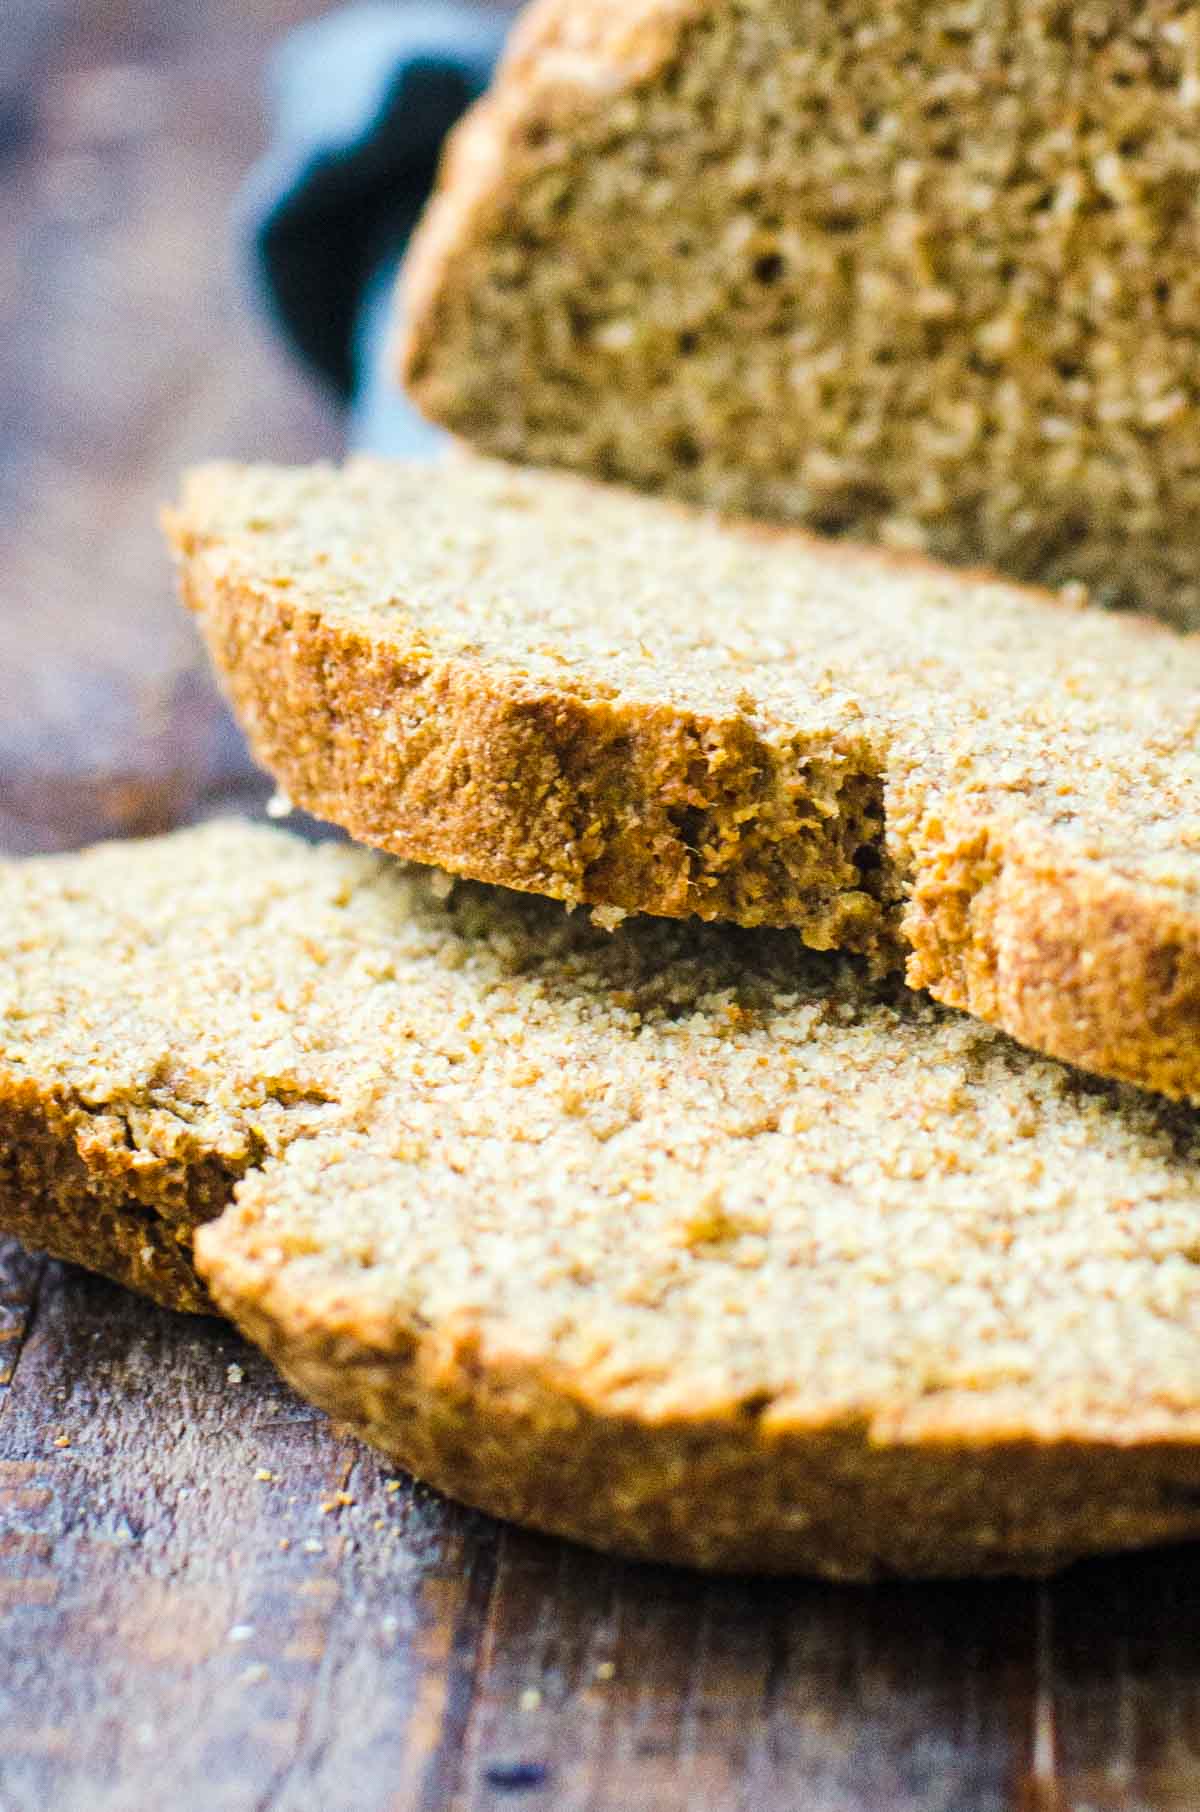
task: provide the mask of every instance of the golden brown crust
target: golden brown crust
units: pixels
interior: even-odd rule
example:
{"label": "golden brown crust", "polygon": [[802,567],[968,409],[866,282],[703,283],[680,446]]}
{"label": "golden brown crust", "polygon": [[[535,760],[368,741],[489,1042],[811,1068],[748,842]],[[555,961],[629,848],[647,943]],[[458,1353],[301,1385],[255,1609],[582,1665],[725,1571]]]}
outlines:
{"label": "golden brown crust", "polygon": [[[745,924],[816,923],[813,944],[897,957],[849,848],[818,895],[788,870],[793,820],[764,810],[777,788],[781,758],[746,722],[663,707],[634,709],[603,697],[506,681],[468,660],[442,657],[419,645],[409,652],[346,629],[267,587],[252,591],[211,570],[202,557],[183,563],[181,586],[256,757],[295,804],[342,827],[360,842],[465,876],[556,899],[680,917],[729,918]],[[743,811],[747,829],[735,844],[720,835],[719,820]],[[863,810],[877,812],[878,784],[869,784]],[[411,735],[395,734],[397,723],[420,725]]]}
{"label": "golden brown crust", "polygon": [[887,1426],[886,1417],[807,1420],[751,1404],[698,1405],[695,1414],[657,1418],[595,1399],[585,1380],[551,1363],[488,1348],[469,1319],[432,1328],[400,1317],[384,1331],[297,1295],[254,1233],[254,1215],[236,1210],[198,1234],[197,1257],[219,1303],[301,1393],[437,1489],[493,1515],[630,1557],[727,1572],[814,1573],[841,1579],[1049,1572],[1086,1556],[1200,1534],[1200,1416],[1173,1438],[1114,1439],[1103,1429],[1043,1440],[984,1426],[974,1440],[961,1428]]}
{"label": "golden brown crust", "polygon": [[1114,1077],[1173,1097],[1200,1101],[1200,927],[1194,915],[1147,895],[1122,878],[1084,864],[1064,865],[1060,853],[1006,827],[972,826],[960,834],[944,830],[938,851],[920,868],[901,920],[909,986],[927,989],[939,1000],[999,1026],[1022,1043],[1097,1074]]}
{"label": "golden brown crust", "polygon": [[[377,847],[506,887],[625,910],[796,926],[815,948],[845,947],[906,970],[909,982],[1060,1059],[1179,1098],[1200,1100],[1200,918],[1188,897],[1146,884],[1103,859],[1084,859],[1049,827],[1056,801],[1024,812],[1019,796],[984,791],[1009,756],[1005,701],[997,699],[995,747],[977,760],[962,785],[939,776],[925,794],[907,778],[913,766],[971,730],[970,713],[922,746],[919,721],[899,752],[847,723],[808,735],[804,710],[794,716],[795,742],[765,732],[752,700],[717,713],[631,697],[604,683],[604,664],[580,660],[554,683],[526,667],[519,647],[508,666],[447,650],[427,623],[401,619],[384,634],[323,609],[320,572],[307,590],[289,569],[276,584],[250,543],[213,525],[200,498],[172,520],[184,591],[256,755],[296,803]],[[921,560],[822,547],[820,557],[838,583],[881,576],[945,587],[945,573]],[[1195,645],[1144,623],[1108,624],[1114,661],[1172,656],[1195,663]],[[841,767],[833,814],[821,820],[821,865],[812,861],[803,785],[824,752]],[[1051,653],[1075,615],[1047,594],[1007,588]],[[808,536],[732,523],[731,532],[773,552],[812,553]],[[532,495],[543,482],[586,514],[595,493],[577,480],[521,480]],[[649,521],[697,522],[681,510],[628,499]],[[1114,762],[1114,784],[1125,785],[1131,739]],[[1071,761],[1063,757],[1059,793],[1071,791]],[[1185,858],[1187,804],[1180,805],[1180,850]],[[908,682],[898,653],[897,695]]]}
{"label": "golden brown crust", "polygon": [[602,104],[613,91],[649,79],[671,54],[683,29],[711,0],[624,0],[619,7],[602,0],[539,0],[521,15],[510,38],[494,85],[450,134],[434,192],[405,263],[397,358],[403,381],[414,384],[426,376],[428,356],[441,335],[443,302],[469,266],[476,244],[535,161],[540,134]]}
{"label": "golden brown crust", "polygon": [[174,1310],[211,1314],[214,1306],[192,1263],[191,1236],[199,1223],[220,1213],[231,1199],[237,1173],[215,1153],[198,1151],[191,1161],[155,1159],[133,1149],[119,1114],[91,1108],[59,1088],[0,1069],[0,1226],[32,1248],[92,1269]]}

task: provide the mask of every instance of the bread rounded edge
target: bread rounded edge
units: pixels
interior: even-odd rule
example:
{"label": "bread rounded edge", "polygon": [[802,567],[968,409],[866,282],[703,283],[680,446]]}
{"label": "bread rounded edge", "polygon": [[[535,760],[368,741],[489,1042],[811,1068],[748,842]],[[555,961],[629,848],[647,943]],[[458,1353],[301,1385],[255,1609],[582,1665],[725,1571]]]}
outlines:
{"label": "bread rounded edge", "polygon": [[550,129],[564,129],[655,74],[671,56],[686,25],[708,8],[713,0],[624,0],[620,7],[603,0],[537,0],[517,20],[490,87],[448,135],[432,195],[410,243],[397,287],[389,365],[412,399],[432,421],[455,426],[453,401],[435,372],[436,354],[447,331],[447,307],[452,297],[469,293],[462,266],[486,242],[493,224],[543,155],[539,143]]}
{"label": "bread rounded edge", "polygon": [[901,931],[909,950],[905,978],[937,999],[1000,1027],[1019,1042],[1092,1073],[1194,1103],[1200,1102],[1200,925],[1194,915],[1096,864],[1064,856],[1049,841],[1021,833],[1010,824],[986,820],[943,831],[940,847],[921,861],[902,918]]}
{"label": "bread rounded edge", "polygon": [[517,1524],[631,1558],[722,1572],[806,1573],[844,1580],[1050,1572],[1083,1557],[1190,1537],[1200,1532],[1200,1453],[1193,1428],[1174,1441],[1156,1424],[1125,1429],[1109,1438],[934,1426],[889,1430],[884,1415],[820,1415],[754,1398],[639,1415],[635,1384],[624,1384],[619,1405],[592,1391],[587,1377],[480,1330],[466,1315],[434,1325],[365,1307],[357,1324],[352,1291],[327,1304],[298,1292],[237,1210],[198,1233],[198,1264],[220,1306],[302,1394],[420,1479],[458,1501]]}
{"label": "bread rounded edge", "polygon": [[216,1154],[199,1152],[190,1162],[151,1160],[128,1144],[115,1115],[87,1106],[53,1083],[0,1071],[0,1228],[30,1248],[85,1267],[174,1310],[212,1314],[214,1305],[192,1262],[191,1237],[202,1220],[219,1214],[231,1198],[236,1175]]}
{"label": "bread rounded edge", "polygon": [[[297,805],[344,828],[356,841],[477,880],[566,901],[656,914],[792,926],[819,949],[836,945],[871,955],[882,968],[900,964],[886,910],[845,851],[829,848],[827,882],[811,885],[787,869],[791,819],[770,816],[781,768],[796,755],[767,741],[744,715],[712,716],[612,695],[603,685],[555,686],[459,657],[412,632],[407,641],[371,637],[245,575],[183,540],[180,582],[255,756]],[[878,784],[870,752],[852,738],[824,732],[805,740],[802,764],[827,763],[860,789],[866,819]],[[817,865],[826,873],[819,827]]]}

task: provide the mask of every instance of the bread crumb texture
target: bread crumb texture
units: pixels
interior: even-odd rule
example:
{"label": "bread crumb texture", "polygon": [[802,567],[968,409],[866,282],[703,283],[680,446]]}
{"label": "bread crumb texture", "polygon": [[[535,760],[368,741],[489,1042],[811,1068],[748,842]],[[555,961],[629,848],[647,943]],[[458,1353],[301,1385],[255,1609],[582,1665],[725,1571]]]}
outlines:
{"label": "bread crumb texture", "polygon": [[1200,6],[1193,0],[1037,0],[832,3],[827,0],[538,0],[521,23],[493,88],[458,130],[409,266],[402,372],[425,412],[495,454],[620,479],[727,510],[748,511],[1092,592],[1102,602],[1139,605],[1200,627],[1200,397],[1195,346],[1200,320]]}
{"label": "bread crumb texture", "polygon": [[0,1053],[0,1217],[26,1238],[168,1295],[140,1248],[168,1250],[179,1278],[195,1224],[197,1262],[215,1299],[309,1396],[431,1483],[486,1510],[620,1552],[723,1568],[802,1569],[849,1576],[1048,1568],[1076,1555],[1200,1532],[1200,1125],[1193,1110],[1080,1075],[839,956],[808,953],[791,934],[633,918],[611,932],[553,903],[424,874],[355,848],[306,846],[280,832],[225,823],[154,842],[0,867],[4,999]]}
{"label": "bread crumb texture", "polygon": [[934,566],[702,515],[613,487],[462,456],[426,465],[359,461],[344,471],[214,466],[193,475],[170,522],[187,596],[257,756],[297,803],[381,848],[479,879],[602,908],[794,926],[812,947],[856,950],[1038,1049],[1179,1098],[1200,1099],[1200,642],[1143,620],[1080,610],[1059,597]]}

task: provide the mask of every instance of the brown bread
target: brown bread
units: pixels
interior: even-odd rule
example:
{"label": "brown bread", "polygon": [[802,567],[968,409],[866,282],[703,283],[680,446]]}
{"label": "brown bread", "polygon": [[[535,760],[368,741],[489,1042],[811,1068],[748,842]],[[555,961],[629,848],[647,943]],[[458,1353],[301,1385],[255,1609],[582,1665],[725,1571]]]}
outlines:
{"label": "brown bread", "polygon": [[712,1567],[814,1570],[841,1576],[1045,1569],[1082,1554],[1200,1533],[1200,1129],[1194,1111],[1082,1077],[839,957],[804,954],[793,935],[634,919],[610,933],[552,903],[416,872],[364,852],[233,824],[0,868],[0,1225],[157,1293],[198,1307],[189,1242],[212,1294],[305,1393],[434,1484],[490,1511],[607,1548]]}
{"label": "brown bread", "polygon": [[538,0],[521,23],[494,88],[459,130],[409,267],[403,376],[426,413],[494,454],[616,478],[726,510],[749,511],[1051,583],[1082,582],[1102,601],[1138,604],[1200,627],[1200,275],[1200,6],[1193,0],[1018,1],[1007,8],[949,0],[902,6],[886,0]]}
{"label": "brown bread", "polygon": [[1200,1087],[1200,643],[1144,621],[1079,611],[1057,597],[779,531],[723,523],[609,486],[464,457],[430,465],[360,461],[345,472],[216,466],[193,476],[171,524],[185,591],[256,754],[296,802],[379,847],[481,879],[602,907],[795,926],[812,947],[854,949],[1031,1045],[1095,1071],[1196,1100]]}

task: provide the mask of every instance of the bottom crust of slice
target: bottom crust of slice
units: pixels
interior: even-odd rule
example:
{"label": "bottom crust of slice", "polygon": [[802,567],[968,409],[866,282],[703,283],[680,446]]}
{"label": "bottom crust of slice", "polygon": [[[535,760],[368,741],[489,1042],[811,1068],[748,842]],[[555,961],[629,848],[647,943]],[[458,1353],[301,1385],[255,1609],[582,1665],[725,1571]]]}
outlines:
{"label": "bottom crust of slice", "polygon": [[1172,1439],[1124,1442],[1096,1434],[1042,1441],[983,1427],[974,1441],[930,1427],[898,1440],[866,1419],[795,1425],[754,1402],[655,1421],[589,1400],[573,1380],[538,1362],[487,1354],[471,1325],[398,1331],[391,1352],[371,1351],[317,1325],[313,1307],[280,1291],[237,1208],[198,1234],[199,1257],[217,1300],[298,1391],[414,1475],[448,1495],[491,1515],[628,1558],[729,1573],[813,1574],[839,1580],[1049,1573],[1087,1557],[1200,1535],[1200,1446]]}

